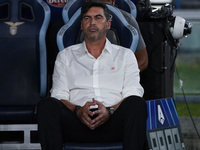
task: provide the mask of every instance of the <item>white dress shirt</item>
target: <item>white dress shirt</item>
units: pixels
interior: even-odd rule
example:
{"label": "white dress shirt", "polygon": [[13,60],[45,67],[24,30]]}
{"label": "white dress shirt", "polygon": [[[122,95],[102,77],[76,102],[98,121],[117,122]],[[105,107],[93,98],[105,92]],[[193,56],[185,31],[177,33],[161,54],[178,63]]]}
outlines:
{"label": "white dress shirt", "polygon": [[55,64],[53,76],[53,85],[51,91],[51,96],[60,99],[64,99],[69,101],[73,104],[82,106],[88,101],[92,101],[92,97],[101,102],[107,107],[115,105],[123,99],[129,96],[134,95],[142,97],[144,92],[142,87],[139,82],[140,81],[138,65],[135,56],[131,50],[123,47],[111,44],[106,38],[106,43],[104,48],[100,56],[96,59],[89,53],[86,47],[85,42],[71,46],[65,49],[58,53],[57,58]]}

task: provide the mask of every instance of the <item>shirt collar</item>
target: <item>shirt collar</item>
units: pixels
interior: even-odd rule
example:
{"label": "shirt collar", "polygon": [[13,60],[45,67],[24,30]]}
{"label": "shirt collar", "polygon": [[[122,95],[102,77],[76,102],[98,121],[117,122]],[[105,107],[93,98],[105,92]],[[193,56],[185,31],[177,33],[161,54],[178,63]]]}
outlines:
{"label": "shirt collar", "polygon": [[[108,39],[106,37],[106,41],[105,46],[103,50],[103,51],[107,51],[108,53],[112,54],[112,45]],[[81,45],[82,48],[83,46],[83,48],[80,53],[80,56],[82,56],[86,53],[88,53],[88,51],[86,47],[85,41],[83,41]]]}
{"label": "shirt collar", "polygon": [[112,45],[108,39],[106,37],[106,43],[104,49],[105,50],[109,52],[111,55],[112,53]]}

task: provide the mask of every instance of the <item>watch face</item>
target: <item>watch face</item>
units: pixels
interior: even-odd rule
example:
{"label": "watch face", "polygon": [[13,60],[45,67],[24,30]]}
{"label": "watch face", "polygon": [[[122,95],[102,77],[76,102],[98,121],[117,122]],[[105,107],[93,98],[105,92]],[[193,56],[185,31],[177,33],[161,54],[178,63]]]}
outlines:
{"label": "watch face", "polygon": [[114,108],[110,107],[109,109],[109,113],[111,116],[114,112],[115,111]]}

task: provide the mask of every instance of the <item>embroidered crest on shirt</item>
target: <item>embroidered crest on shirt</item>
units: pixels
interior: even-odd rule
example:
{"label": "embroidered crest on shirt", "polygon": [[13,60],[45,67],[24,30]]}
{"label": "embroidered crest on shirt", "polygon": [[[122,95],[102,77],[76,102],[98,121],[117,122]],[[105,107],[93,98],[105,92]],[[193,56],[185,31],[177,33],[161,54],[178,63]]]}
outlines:
{"label": "embroidered crest on shirt", "polygon": [[111,70],[115,70],[115,67],[111,67]]}

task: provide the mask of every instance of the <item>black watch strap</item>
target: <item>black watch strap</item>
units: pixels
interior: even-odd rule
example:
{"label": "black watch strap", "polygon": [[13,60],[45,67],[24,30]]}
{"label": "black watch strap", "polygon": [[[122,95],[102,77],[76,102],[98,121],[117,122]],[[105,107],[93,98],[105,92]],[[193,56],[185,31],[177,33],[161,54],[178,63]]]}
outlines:
{"label": "black watch strap", "polygon": [[75,106],[74,113],[76,113],[77,115],[78,110],[82,107],[80,106]]}
{"label": "black watch strap", "polygon": [[115,111],[116,110],[112,107],[108,107],[109,115],[112,115]]}

